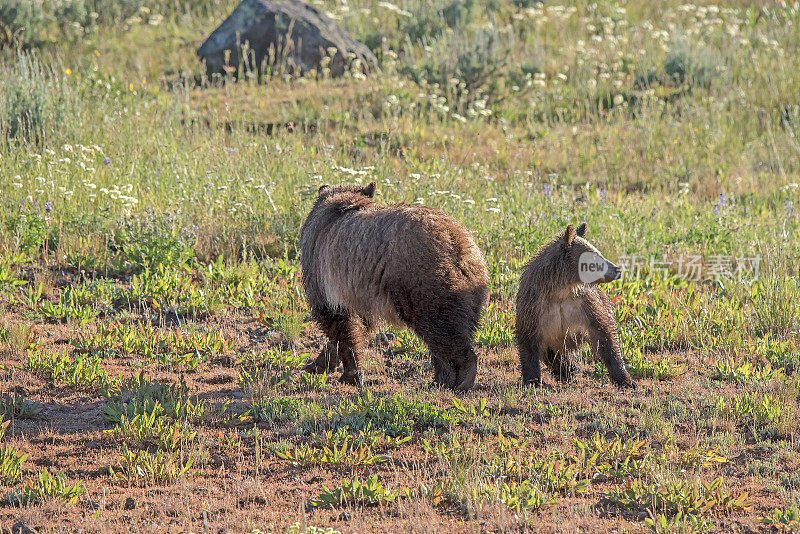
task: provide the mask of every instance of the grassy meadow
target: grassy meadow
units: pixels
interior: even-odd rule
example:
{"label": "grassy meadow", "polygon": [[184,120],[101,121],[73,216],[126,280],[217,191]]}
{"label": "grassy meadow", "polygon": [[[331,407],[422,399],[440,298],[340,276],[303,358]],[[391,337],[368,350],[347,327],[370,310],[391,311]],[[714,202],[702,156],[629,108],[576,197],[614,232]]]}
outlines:
{"label": "grassy meadow", "polygon": [[[799,532],[800,524],[800,6],[795,2],[608,2],[318,0],[314,2],[376,53],[381,69],[365,77],[357,68],[334,80],[324,70],[299,77],[287,64],[225,80],[207,77],[194,51],[235,6],[236,0],[9,0],[0,6],[0,533],[24,526],[39,532],[597,532]],[[325,337],[308,317],[296,247],[299,228],[321,185],[375,180],[378,202],[420,203],[451,213],[473,233],[490,266],[490,300],[476,342],[479,355],[477,386],[463,395],[435,388],[427,349],[410,331],[384,328],[363,359],[364,390],[340,384],[337,375],[306,375],[299,368],[325,345]],[[582,374],[562,384],[545,371],[541,388],[522,387],[514,335],[514,296],[523,264],[549,239],[581,220],[589,223],[588,237],[609,259],[630,267],[624,278],[605,287],[616,307],[623,356],[639,388],[620,394],[588,352],[582,353]]]}

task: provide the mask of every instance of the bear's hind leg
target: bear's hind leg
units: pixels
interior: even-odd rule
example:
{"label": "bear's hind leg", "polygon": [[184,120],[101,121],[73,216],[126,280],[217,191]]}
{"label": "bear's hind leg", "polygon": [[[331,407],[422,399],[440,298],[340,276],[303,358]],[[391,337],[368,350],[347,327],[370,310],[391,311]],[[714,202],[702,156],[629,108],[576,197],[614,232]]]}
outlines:
{"label": "bear's hind leg", "polygon": [[439,386],[450,387],[455,382],[457,373],[455,369],[451,366],[450,362],[441,359],[439,355],[440,351],[435,352],[431,351],[431,360],[434,371],[434,383]]}
{"label": "bear's hind leg", "polygon": [[[472,336],[478,324],[480,307],[475,308],[462,297],[448,294],[432,301],[429,295],[420,295],[401,290],[390,292],[391,300],[399,318],[405,323],[420,337],[429,349],[434,370],[434,380],[439,384],[452,389],[461,390],[472,388],[477,372],[477,357],[472,347]],[[430,294],[435,295],[445,293],[445,288],[431,288]]]}
{"label": "bear's hind leg", "polygon": [[465,391],[471,389],[474,385],[477,374],[477,356],[471,343],[469,343],[466,348],[466,354],[463,363],[458,371],[454,387],[455,391]]}
{"label": "bear's hind leg", "polygon": [[469,340],[445,340],[436,338],[432,339],[423,335],[430,352],[434,368],[434,378],[437,384],[459,391],[467,390],[473,387],[477,372],[477,356],[474,351]]}

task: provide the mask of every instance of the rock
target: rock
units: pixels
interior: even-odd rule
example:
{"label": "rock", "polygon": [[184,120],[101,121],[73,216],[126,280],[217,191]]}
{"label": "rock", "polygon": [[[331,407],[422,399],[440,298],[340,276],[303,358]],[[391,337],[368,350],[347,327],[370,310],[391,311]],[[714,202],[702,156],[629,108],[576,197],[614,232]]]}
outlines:
{"label": "rock", "polygon": [[352,38],[340,25],[315,8],[297,0],[243,0],[220,26],[214,30],[197,51],[198,56],[205,62],[209,73],[236,72],[240,63],[245,71],[260,72],[263,65],[286,62],[290,69],[297,69],[302,73],[315,69],[321,73],[323,59],[329,54],[328,49],[336,48],[335,54],[328,65],[332,77],[342,76],[353,54],[360,62],[360,68],[364,73],[377,68],[377,59],[368,47]]}

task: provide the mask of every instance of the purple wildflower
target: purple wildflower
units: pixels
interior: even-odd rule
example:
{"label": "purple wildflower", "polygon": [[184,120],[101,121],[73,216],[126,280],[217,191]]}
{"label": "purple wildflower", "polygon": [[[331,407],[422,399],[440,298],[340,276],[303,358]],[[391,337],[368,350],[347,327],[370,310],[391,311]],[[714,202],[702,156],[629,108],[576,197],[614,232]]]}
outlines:
{"label": "purple wildflower", "polygon": [[549,197],[552,195],[551,188],[549,184],[545,184],[544,187],[544,194]]}
{"label": "purple wildflower", "polygon": [[106,165],[110,165],[111,163],[111,158],[107,156],[104,159],[104,164]]}
{"label": "purple wildflower", "polygon": [[601,202],[604,203],[605,203],[607,195],[607,193],[605,187],[601,187],[600,194]]}
{"label": "purple wildflower", "polygon": [[793,215],[793,202],[787,198],[784,203],[784,204],[786,219],[792,219]]}
{"label": "purple wildflower", "polygon": [[45,204],[44,206],[44,210],[48,213],[50,213],[51,212],[53,208],[53,204],[52,201],[48,200]]}
{"label": "purple wildflower", "polygon": [[725,205],[727,199],[725,194],[724,192],[720,194],[719,199],[715,204],[713,211],[714,215],[719,215],[720,208]]}

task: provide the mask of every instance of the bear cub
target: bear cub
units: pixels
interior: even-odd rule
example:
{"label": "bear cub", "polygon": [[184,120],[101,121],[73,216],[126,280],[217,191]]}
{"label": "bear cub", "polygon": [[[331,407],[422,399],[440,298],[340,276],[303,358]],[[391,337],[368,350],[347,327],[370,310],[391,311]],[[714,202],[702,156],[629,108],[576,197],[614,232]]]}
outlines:
{"label": "bear cub", "polygon": [[523,383],[539,385],[541,381],[540,361],[544,361],[558,380],[569,380],[580,370],[573,358],[584,343],[588,342],[594,355],[603,361],[614,384],[621,388],[635,388],[635,384],[626,370],[617,341],[616,321],[611,301],[598,285],[620,278],[622,270],[609,261],[590,243],[584,238],[587,228],[586,222],[577,227],[569,224],[564,233],[542,248],[539,252],[524,268],[516,300],[516,340],[519,352]]}

